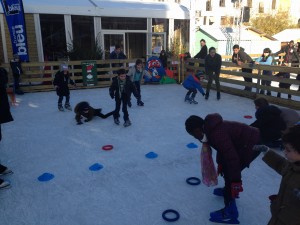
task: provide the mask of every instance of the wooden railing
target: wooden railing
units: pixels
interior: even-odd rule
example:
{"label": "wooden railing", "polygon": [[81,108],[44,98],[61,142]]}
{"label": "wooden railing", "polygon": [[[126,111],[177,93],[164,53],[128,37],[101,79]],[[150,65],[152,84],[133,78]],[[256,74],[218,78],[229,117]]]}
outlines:
{"label": "wooden railing", "polygon": [[[295,109],[300,110],[300,91],[297,90],[300,84],[300,81],[295,79],[298,73],[300,74],[300,67],[274,66],[263,65],[249,64],[244,64],[241,66],[237,66],[235,63],[223,61],[220,75],[221,89],[224,92],[254,99],[258,97],[264,97],[272,103],[278,104],[284,106]],[[182,74],[180,79],[184,80],[187,75],[192,72],[204,71],[204,67],[198,67],[199,63],[204,63],[204,60],[193,59],[189,59],[184,63],[180,63]],[[279,78],[275,76],[269,76],[262,75],[263,70],[273,71],[271,72],[274,75],[279,72],[285,72],[290,73],[292,78],[288,79],[284,78]],[[296,86],[296,90],[279,88],[278,86],[279,82],[290,84]],[[287,99],[287,97],[283,97],[279,98],[276,97],[278,92],[284,94],[288,94],[292,95],[292,99]],[[259,90],[269,91],[273,92],[271,96],[263,95],[259,94]],[[261,85],[261,80],[272,81],[272,86],[265,86]],[[252,74],[248,73],[245,73],[240,70],[243,68],[252,69]],[[251,78],[253,79],[252,83],[246,82],[244,81],[243,77]],[[253,88],[252,92],[246,91],[242,89],[246,86]],[[203,80],[203,86],[206,87],[207,80]],[[213,89],[215,86],[213,83]]]}
{"label": "wooden railing", "polygon": [[[275,77],[262,76],[262,70],[271,70],[274,74],[278,72],[288,72],[295,75],[300,74],[300,68],[294,67],[268,66],[248,64],[243,64],[242,67],[237,67],[237,65],[230,62],[231,56],[222,56],[223,61],[220,79],[221,83],[222,81],[221,90],[225,92],[254,99],[259,96],[265,96],[270,102],[300,110],[300,92],[295,90],[285,89],[278,88],[276,85],[270,87],[262,86],[260,83],[261,79],[267,80],[277,84],[283,81],[282,79]],[[59,69],[59,67],[62,62],[57,61],[55,62],[37,62],[23,63],[22,65],[24,73],[21,77],[21,85],[23,91],[28,92],[47,91],[54,90],[52,83],[55,74]],[[68,61],[67,63],[70,68],[71,78],[76,82],[77,88],[91,88],[108,87],[111,83],[111,79],[116,75],[112,73],[121,67],[112,67],[112,63],[122,63],[124,68],[128,71],[130,63],[134,64],[137,59],[128,59],[124,60],[90,60],[92,61],[96,61],[97,67],[97,85],[91,86],[83,86],[82,68],[81,63],[85,61]],[[204,63],[203,60],[193,59],[188,59],[185,61],[182,59],[173,59],[169,63],[169,69],[173,70],[175,79],[180,83],[185,79],[186,75],[192,72],[196,72],[200,70],[204,71],[204,67],[199,67],[199,63]],[[292,100],[274,97],[275,93],[279,92],[292,95]],[[0,65],[9,71],[9,75],[10,85],[12,85],[13,81],[9,63]],[[258,94],[260,89],[272,91],[273,97]],[[284,79],[284,83],[287,83],[295,85],[300,85],[300,81],[293,79]],[[250,68],[254,70],[252,74],[241,72],[241,68]],[[254,88],[254,91],[250,92],[242,90],[244,86],[248,86]],[[244,82],[243,77],[253,78],[253,83]],[[250,56],[254,58],[261,56],[258,54]],[[206,86],[206,80],[203,81],[203,86]],[[175,60],[179,63],[172,64]]]}

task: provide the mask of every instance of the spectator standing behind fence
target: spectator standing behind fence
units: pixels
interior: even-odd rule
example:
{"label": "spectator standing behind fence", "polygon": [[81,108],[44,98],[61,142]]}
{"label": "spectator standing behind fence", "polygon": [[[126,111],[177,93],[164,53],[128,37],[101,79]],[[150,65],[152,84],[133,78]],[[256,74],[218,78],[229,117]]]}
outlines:
{"label": "spectator standing behind fence", "polygon": [[[263,53],[255,62],[255,64],[268,65],[272,65],[273,59],[273,57],[271,55],[271,50],[269,48],[265,48],[263,51]],[[270,87],[271,85],[271,81],[261,79],[261,85]],[[263,70],[263,71],[262,75],[271,77],[272,75],[272,71],[268,70]],[[271,91],[269,90],[267,90],[267,95],[271,96]],[[260,94],[264,94],[264,90],[262,88],[260,91]]]}
{"label": "spectator standing behind fence", "polygon": [[[278,73],[274,75],[277,77],[283,79],[289,79],[290,77],[290,73],[286,72],[278,72]],[[279,82],[279,88],[290,89],[291,84],[282,82]],[[281,97],[281,93],[279,91],[277,94],[278,99],[279,98]],[[291,94],[288,94],[288,99],[291,99]],[[282,66],[285,66],[285,64],[282,64]]]}
{"label": "spectator standing behind fence", "polygon": [[282,49],[277,52],[273,54],[276,55],[277,55],[281,53],[285,53],[283,63],[287,65],[288,66],[294,66],[291,64],[298,63],[299,63],[299,56],[295,47],[294,46],[294,42],[292,39],[288,44],[288,45],[281,48]]}
{"label": "spectator standing behind fence", "polygon": [[[122,60],[120,59],[124,59],[128,58],[126,56],[121,49],[120,45],[116,44],[118,45],[115,45],[115,47],[114,51],[110,53],[110,59],[117,59]],[[112,63],[112,67],[122,67],[123,65],[123,63]],[[114,74],[117,74],[117,71],[113,71]]]}
{"label": "spectator standing behind fence", "polygon": [[[201,49],[200,50],[194,57],[196,59],[205,59],[205,57],[206,57],[208,53],[208,49],[206,45],[206,41],[203,39],[200,40],[200,45]],[[204,67],[204,64],[201,64],[200,62],[199,67]]]}
{"label": "spectator standing behind fence", "polygon": [[165,50],[162,50],[160,54],[159,58],[161,61],[164,69],[168,68],[167,67],[167,59],[168,61],[167,55]]}
{"label": "spectator standing behind fence", "polygon": [[[232,62],[238,64],[236,65],[241,66],[243,62],[244,63],[252,63],[253,61],[251,57],[245,52],[243,48],[236,44],[236,45],[233,46],[233,49]],[[242,72],[247,73],[251,73],[252,75],[252,69],[244,68],[242,68]],[[250,78],[244,77],[244,81],[247,82],[252,83],[252,78]],[[245,89],[243,90],[250,91],[252,90],[252,87],[245,86]]]}
{"label": "spectator standing behind fence", "polygon": [[10,61],[10,65],[12,70],[14,81],[14,92],[19,95],[23,95],[24,93],[20,88],[20,80],[21,74],[23,74],[22,66],[21,63],[20,58],[18,54],[14,54],[13,59]]}
{"label": "spectator standing behind fence", "polygon": [[[300,59],[300,41],[299,43],[298,41],[297,46],[298,46],[297,49],[297,54]],[[297,74],[296,80],[300,81],[300,74]],[[298,91],[300,91],[300,84],[298,87]],[[300,62],[300,61],[299,59],[299,64]],[[300,65],[299,66],[300,68]]]}
{"label": "spectator standing behind fence", "polygon": [[205,99],[208,100],[209,96],[209,94],[213,78],[215,81],[217,93],[217,98],[219,101],[220,97],[220,85],[219,78],[222,61],[221,55],[219,55],[214,47],[212,47],[209,49],[209,53],[205,58],[205,72],[207,76],[208,81],[206,89]]}

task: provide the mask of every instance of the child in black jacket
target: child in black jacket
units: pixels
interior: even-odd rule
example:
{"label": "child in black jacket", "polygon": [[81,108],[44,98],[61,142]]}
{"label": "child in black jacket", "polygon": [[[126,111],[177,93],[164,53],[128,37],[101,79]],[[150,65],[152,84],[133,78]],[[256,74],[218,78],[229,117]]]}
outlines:
{"label": "child in black jacket", "polygon": [[100,108],[96,109],[90,106],[88,102],[83,101],[83,102],[78,103],[75,107],[74,111],[76,115],[75,118],[76,122],[77,120],[77,125],[79,125],[83,124],[81,120],[83,116],[84,117],[87,118],[83,121],[88,122],[93,119],[94,116],[97,116],[104,119],[109,117],[109,116],[113,115],[114,111],[112,111],[106,114],[103,114],[101,113],[102,109]]}
{"label": "child in black jacket", "polygon": [[54,79],[53,84],[56,90],[57,95],[59,96],[58,103],[58,108],[60,111],[64,111],[64,109],[62,105],[63,98],[65,95],[66,100],[65,101],[65,108],[69,110],[73,110],[72,109],[69,102],[70,98],[70,93],[68,85],[69,83],[75,86],[76,86],[73,80],[70,79],[69,70],[68,72],[68,67],[66,64],[62,64],[61,66],[60,64],[60,70],[55,74],[55,78]]}
{"label": "child in black jacket", "polygon": [[128,101],[130,100],[130,96],[132,92],[136,98],[138,95],[135,86],[127,75],[125,69],[121,69],[119,70],[118,71],[118,76],[117,76],[112,79],[112,83],[109,89],[109,93],[112,99],[116,98],[115,99],[116,105],[115,110],[113,115],[115,124],[119,125],[120,123],[119,119],[120,115],[119,113],[122,103],[122,109],[124,116],[123,116],[125,123],[124,121],[124,126],[126,127],[131,125],[131,121],[129,120],[129,116],[127,108]]}

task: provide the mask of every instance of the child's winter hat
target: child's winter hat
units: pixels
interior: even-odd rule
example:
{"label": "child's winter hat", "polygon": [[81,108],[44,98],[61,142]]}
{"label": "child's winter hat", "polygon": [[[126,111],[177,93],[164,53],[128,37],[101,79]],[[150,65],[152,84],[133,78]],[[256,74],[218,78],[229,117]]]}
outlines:
{"label": "child's winter hat", "polygon": [[60,71],[68,70],[68,65],[64,63],[60,65]]}

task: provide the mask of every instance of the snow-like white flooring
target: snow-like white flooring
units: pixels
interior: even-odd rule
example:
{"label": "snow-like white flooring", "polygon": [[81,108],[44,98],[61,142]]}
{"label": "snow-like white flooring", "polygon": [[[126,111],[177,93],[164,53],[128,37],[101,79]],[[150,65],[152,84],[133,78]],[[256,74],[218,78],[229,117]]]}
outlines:
{"label": "snow-like white flooring", "polygon": [[[187,185],[186,178],[194,176],[200,178],[200,143],[186,133],[184,125],[186,118],[193,114],[204,117],[208,114],[217,112],[221,114],[225,120],[234,120],[249,124],[254,120],[255,107],[252,100],[222,93],[221,100],[217,101],[215,92],[211,91],[210,99],[206,102],[200,93],[196,98],[198,105],[190,105],[183,101],[186,91],[181,85],[174,84],[170,85],[142,85],[142,99],[145,103],[145,107],[138,107],[133,96],[133,106],[129,110],[132,126],[126,128],[122,126],[123,122],[122,117],[120,126],[114,125],[112,117],[106,119],[96,118],[82,125],[76,125],[73,111],[59,112],[57,108],[57,97],[55,92],[28,93],[22,96],[17,96],[18,106],[12,106],[11,111],[16,121],[2,125],[3,139],[0,143],[0,162],[12,169],[15,173],[3,178],[11,182],[12,188],[0,191],[0,225],[163,225],[167,224],[182,225],[199,225],[214,224],[208,221],[210,212],[223,207],[223,199],[212,194],[213,187],[207,187],[203,184],[196,186]],[[281,177],[266,165],[259,156],[242,175],[244,190],[237,202],[240,215],[239,219],[242,225],[265,225],[270,217],[268,196],[277,193]],[[114,102],[108,94],[108,88],[97,89],[77,90],[71,91],[71,103],[73,107],[80,101],[88,101],[95,108],[102,108],[104,113],[114,110]],[[172,223],[162,220],[162,212],[167,209],[176,209],[180,214],[180,219]],[[54,174],[52,181],[40,182],[37,178],[44,173]],[[102,169],[95,171],[88,169],[96,163],[103,165]],[[150,152],[155,152],[159,156],[153,160],[144,156]],[[103,151],[102,146],[111,144],[115,147],[110,151]],[[186,146],[190,143],[196,143],[199,148],[190,149]],[[245,119],[243,115],[252,115],[254,119]],[[220,177],[218,186],[222,187],[223,182]]]}

